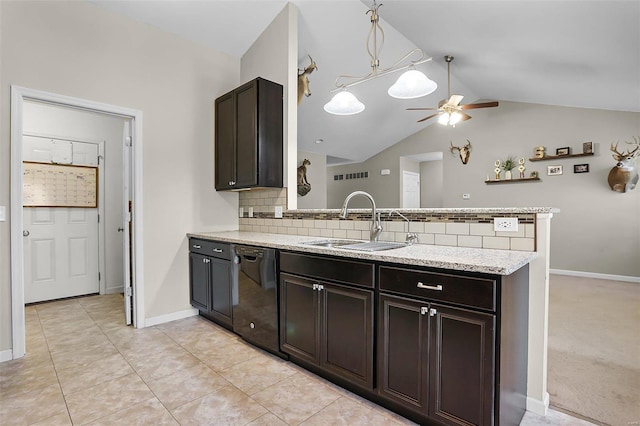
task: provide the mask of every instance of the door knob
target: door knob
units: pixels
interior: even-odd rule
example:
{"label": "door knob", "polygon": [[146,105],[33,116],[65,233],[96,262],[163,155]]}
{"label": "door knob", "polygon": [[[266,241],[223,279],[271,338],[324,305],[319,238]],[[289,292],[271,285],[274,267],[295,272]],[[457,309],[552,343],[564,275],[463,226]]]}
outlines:
{"label": "door knob", "polygon": [[23,230],[23,236],[26,237],[30,235],[30,232],[27,230]]}
{"label": "door knob", "polygon": [[118,229],[117,227],[117,232],[123,232],[124,230],[124,228],[120,227]]}

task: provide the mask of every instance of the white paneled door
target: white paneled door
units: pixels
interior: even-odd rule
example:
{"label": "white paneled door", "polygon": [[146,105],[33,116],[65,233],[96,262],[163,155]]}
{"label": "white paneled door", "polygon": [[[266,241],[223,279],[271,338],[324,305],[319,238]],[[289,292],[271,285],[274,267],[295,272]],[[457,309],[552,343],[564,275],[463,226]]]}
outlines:
{"label": "white paneled door", "polygon": [[407,171],[403,171],[403,179],[402,208],[420,208],[420,175],[421,174]]}
{"label": "white paneled door", "polygon": [[[30,303],[99,292],[98,208],[26,207],[23,209],[24,237],[24,255],[25,303]],[[99,145],[92,143],[58,141],[53,139],[33,136],[23,136],[23,161],[50,162],[54,157],[68,164],[98,166]]]}

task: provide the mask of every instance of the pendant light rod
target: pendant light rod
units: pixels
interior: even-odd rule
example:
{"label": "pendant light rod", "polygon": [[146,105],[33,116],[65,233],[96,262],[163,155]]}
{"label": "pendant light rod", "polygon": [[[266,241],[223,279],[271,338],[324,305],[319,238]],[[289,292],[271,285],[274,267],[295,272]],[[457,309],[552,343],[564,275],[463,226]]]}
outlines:
{"label": "pendant light rod", "polygon": [[[432,57],[426,57],[422,49],[418,48],[414,49],[401,58],[390,67],[382,69],[380,67],[380,55],[384,42],[384,31],[380,25],[378,9],[382,6],[374,1],[373,5],[365,14],[371,14],[371,26],[368,33],[366,45],[368,53],[371,59],[371,72],[365,76],[341,75],[336,78],[335,83],[335,88],[330,91],[332,93],[373,79],[379,77],[403,70],[431,61]],[[400,65],[415,54],[420,54],[417,59],[407,64]],[[349,79],[354,81],[341,83],[340,79]],[[378,46],[378,31],[380,34],[380,46]]]}

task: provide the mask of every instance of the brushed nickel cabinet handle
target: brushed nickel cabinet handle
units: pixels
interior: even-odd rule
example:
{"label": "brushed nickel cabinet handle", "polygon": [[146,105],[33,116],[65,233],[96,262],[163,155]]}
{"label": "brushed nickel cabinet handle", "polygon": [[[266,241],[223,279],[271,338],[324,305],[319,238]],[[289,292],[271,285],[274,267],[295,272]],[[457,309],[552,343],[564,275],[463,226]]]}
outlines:
{"label": "brushed nickel cabinet handle", "polygon": [[191,246],[196,249],[201,249],[201,245],[200,245],[195,244]]}
{"label": "brushed nickel cabinet handle", "polygon": [[214,248],[213,251],[215,253],[222,253],[223,251],[223,249]]}
{"label": "brushed nickel cabinet handle", "polygon": [[443,285],[439,284],[435,286],[426,285],[421,282],[418,282],[417,284],[417,288],[433,290],[439,291],[443,291]]}

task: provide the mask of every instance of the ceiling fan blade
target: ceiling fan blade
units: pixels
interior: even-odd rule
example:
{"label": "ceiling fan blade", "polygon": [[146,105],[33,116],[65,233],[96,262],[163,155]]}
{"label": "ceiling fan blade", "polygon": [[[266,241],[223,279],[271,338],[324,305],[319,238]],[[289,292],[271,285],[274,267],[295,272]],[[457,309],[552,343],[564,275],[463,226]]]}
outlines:
{"label": "ceiling fan blade", "polygon": [[406,110],[438,110],[438,108],[422,107],[413,107],[409,108],[406,108]]}
{"label": "ceiling fan blade", "polygon": [[472,109],[483,108],[496,107],[500,104],[496,101],[495,102],[475,103],[473,104],[461,105],[462,110],[463,109]]}
{"label": "ceiling fan blade", "polygon": [[442,113],[439,112],[435,114],[433,114],[431,115],[421,119],[416,122],[422,122],[439,115]]}
{"label": "ceiling fan blade", "polygon": [[461,111],[458,111],[461,115],[462,116],[461,121],[465,121],[472,118],[472,117],[465,113]]}
{"label": "ceiling fan blade", "polygon": [[459,105],[462,100],[464,96],[458,95],[452,95],[447,103],[448,105],[456,107]]}

